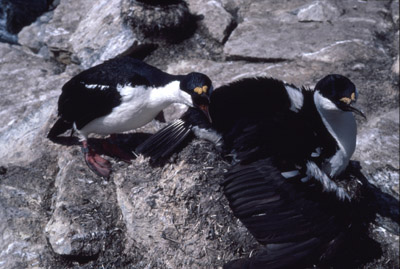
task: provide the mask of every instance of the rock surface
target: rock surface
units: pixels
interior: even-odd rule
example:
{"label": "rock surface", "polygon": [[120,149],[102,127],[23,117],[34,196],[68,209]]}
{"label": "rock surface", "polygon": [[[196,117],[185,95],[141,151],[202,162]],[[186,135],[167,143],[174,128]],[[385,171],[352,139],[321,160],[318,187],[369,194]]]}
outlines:
{"label": "rock surface", "polygon": [[[261,61],[282,60],[292,60],[298,57],[306,57],[310,54],[315,55],[326,56],[325,52],[337,47],[344,53],[350,50],[343,45],[350,43],[355,43],[354,53],[358,50],[370,52],[372,56],[379,51],[374,40],[374,32],[384,32],[393,26],[390,18],[384,15],[390,13],[384,3],[375,1],[368,3],[359,2],[355,3],[342,1],[340,7],[317,1],[313,2],[307,1],[296,1],[284,3],[277,1],[255,1],[240,15],[247,19],[239,24],[226,44],[224,50],[228,57],[236,59],[251,59]],[[325,58],[314,58],[313,60],[320,60]],[[331,59],[330,63],[336,60]],[[326,58],[331,58],[329,54]]]}
{"label": "rock surface", "polygon": [[[325,1],[303,0],[288,1],[244,0],[187,1],[186,17],[196,18],[197,27],[183,34],[183,40],[173,41],[166,35],[148,31],[150,25],[157,25],[157,17],[150,16],[145,20],[130,20],[129,16],[143,16],[135,4],[153,11],[164,9],[157,0],[147,1],[71,1],[61,0],[55,10],[44,14],[18,34],[19,46],[0,43],[0,189],[0,268],[53,268],[57,267],[94,268],[216,268],[233,259],[249,256],[260,247],[231,213],[219,186],[226,165],[209,142],[196,140],[166,162],[164,166],[152,166],[140,156],[129,165],[107,156],[112,163],[114,172],[108,180],[99,179],[85,166],[77,139],[65,138],[54,144],[45,137],[56,116],[56,104],[62,85],[81,70],[115,56],[123,54],[139,57],[173,74],[183,74],[193,71],[204,72],[212,79],[215,87],[244,77],[271,76],[299,85],[313,87],[319,79],[329,73],[339,73],[350,77],[360,90],[359,105],[369,120],[358,119],[358,143],[353,159],[359,161],[376,200],[370,202],[376,210],[375,222],[370,224],[370,237],[379,244],[383,254],[359,265],[360,268],[399,268],[399,76],[399,22],[398,15],[399,1]],[[119,143],[131,151],[151,133],[161,128],[163,124],[154,122],[131,133],[118,136]],[[185,109],[176,105],[165,110],[167,121],[177,117]],[[186,29],[180,20],[172,19],[165,29]],[[181,0],[172,0],[164,5],[183,4]],[[90,142],[97,146],[101,141],[94,137]]]}
{"label": "rock surface", "polygon": [[38,0],[33,2],[24,0],[13,1],[9,0],[0,0],[0,41],[15,44],[17,40],[16,34],[25,26],[30,24],[35,21],[37,17],[38,17],[44,12],[54,8],[53,4],[58,1],[48,0]]}
{"label": "rock surface", "polygon": [[231,32],[236,24],[235,20],[228,10],[223,7],[222,1],[213,0],[211,1],[199,1],[192,0],[188,1],[191,12],[195,14],[201,15],[202,17],[199,23],[202,26],[206,29],[211,37],[220,43],[225,42]]}

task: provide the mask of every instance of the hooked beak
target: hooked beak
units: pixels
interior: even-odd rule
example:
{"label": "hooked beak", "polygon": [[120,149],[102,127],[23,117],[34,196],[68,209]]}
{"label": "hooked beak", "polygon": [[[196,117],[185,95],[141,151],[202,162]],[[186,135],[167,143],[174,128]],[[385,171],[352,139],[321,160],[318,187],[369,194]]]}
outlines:
{"label": "hooked beak", "polygon": [[210,123],[212,123],[212,121],[211,117],[209,113],[209,109],[208,105],[207,105],[201,104],[203,105],[198,105],[198,107],[206,116]]}
{"label": "hooked beak", "polygon": [[366,121],[367,119],[367,118],[363,112],[357,108],[353,106],[352,107],[350,104],[343,107],[345,108],[342,110],[353,112],[359,115],[365,119]]}

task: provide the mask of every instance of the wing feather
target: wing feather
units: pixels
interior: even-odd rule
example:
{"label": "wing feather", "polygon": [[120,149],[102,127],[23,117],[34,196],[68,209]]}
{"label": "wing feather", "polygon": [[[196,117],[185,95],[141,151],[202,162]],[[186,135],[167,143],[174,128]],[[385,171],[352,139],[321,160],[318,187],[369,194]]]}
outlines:
{"label": "wing feather", "polygon": [[330,245],[349,225],[349,221],[341,216],[346,214],[345,205],[330,198],[330,194],[319,192],[318,187],[314,187],[297,180],[287,179],[282,176],[281,171],[272,158],[266,158],[247,164],[236,164],[226,173],[225,178],[221,185],[234,215],[244,224],[255,239],[266,247],[263,251],[247,261],[235,261],[227,264],[225,268],[234,268],[239,264],[244,268],[279,268],[316,259],[325,252]]}

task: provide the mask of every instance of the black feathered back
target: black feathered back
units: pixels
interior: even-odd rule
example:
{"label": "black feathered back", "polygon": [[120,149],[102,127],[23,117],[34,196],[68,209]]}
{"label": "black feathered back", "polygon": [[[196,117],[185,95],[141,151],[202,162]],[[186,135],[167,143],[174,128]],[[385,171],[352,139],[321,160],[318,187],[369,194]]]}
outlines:
{"label": "black feathered back", "polygon": [[162,71],[139,60],[127,57],[122,57],[107,61],[101,64],[88,69],[80,73],[68,81],[62,88],[62,92],[58,101],[58,114],[60,118],[49,132],[48,137],[55,137],[59,135],[72,127],[74,122],[79,130],[94,119],[107,115],[117,106],[121,104],[121,96],[118,90],[119,86],[129,85],[134,86],[140,85],[157,87],[165,84],[174,78],[180,76],[172,76]]}

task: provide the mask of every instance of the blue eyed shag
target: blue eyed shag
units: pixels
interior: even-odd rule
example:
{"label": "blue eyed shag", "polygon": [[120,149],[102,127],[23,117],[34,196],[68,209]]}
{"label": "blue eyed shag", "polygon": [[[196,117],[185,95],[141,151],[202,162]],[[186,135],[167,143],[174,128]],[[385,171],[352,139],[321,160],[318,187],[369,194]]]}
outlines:
{"label": "blue eyed shag", "polygon": [[58,101],[58,119],[48,134],[48,138],[53,139],[71,128],[77,132],[82,143],[85,160],[90,169],[100,176],[109,177],[111,166],[110,162],[99,156],[87,143],[88,136],[93,133],[103,135],[107,135],[125,132],[141,127],[151,121],[164,109],[172,103],[179,103],[202,110],[208,116],[209,95],[212,91],[212,82],[205,74],[193,72],[186,75],[172,75],[164,72],[139,60],[128,57],[121,57],[110,60],[86,70],[80,73],[67,82],[62,88],[62,92]]}
{"label": "blue eyed shag", "polygon": [[198,136],[215,142],[224,156],[231,161],[231,168],[224,174],[225,180],[220,184],[234,214],[247,228],[257,241],[266,246],[264,250],[249,259],[233,261],[225,265],[225,268],[298,268],[302,265],[309,265],[329,260],[351,232],[353,212],[351,202],[358,186],[351,189],[352,183],[339,179],[348,165],[356,145],[357,127],[353,112],[365,117],[363,113],[354,106],[358,96],[357,88],[349,79],[341,75],[331,74],[320,80],[313,89],[300,88],[276,79],[264,77],[243,79],[215,89],[211,95],[209,108],[211,123],[206,120],[203,115],[191,109],[180,119],[162,129],[137,148],[138,152],[151,157],[153,161],[164,158],[173,152],[182,141],[193,132]]}

